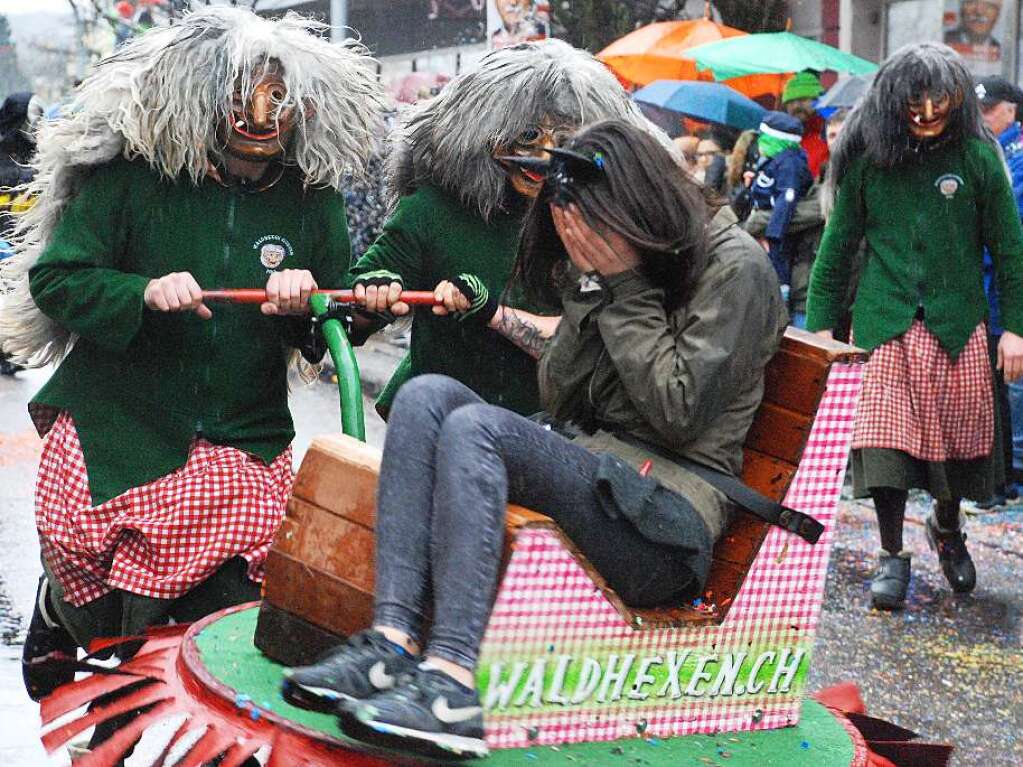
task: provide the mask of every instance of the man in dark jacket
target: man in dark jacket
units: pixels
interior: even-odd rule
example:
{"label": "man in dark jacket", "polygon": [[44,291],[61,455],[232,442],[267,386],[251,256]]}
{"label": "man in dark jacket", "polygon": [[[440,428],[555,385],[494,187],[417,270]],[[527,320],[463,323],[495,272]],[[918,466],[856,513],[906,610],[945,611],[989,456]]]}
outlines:
{"label": "man in dark jacket", "polygon": [[[1017,107],[1023,100],[1023,91],[1001,76],[994,75],[977,81],[976,90],[984,123],[999,141],[1009,172],[1018,212],[1023,216],[1023,131],[1017,119]],[[1010,389],[1017,391],[1016,399],[1020,400],[1019,392],[1023,390],[1019,383],[1007,385],[1001,372],[996,369],[994,376],[996,416],[996,441],[992,456],[992,465],[995,471],[994,485],[995,491],[991,498],[973,504],[973,508],[983,511],[1002,506],[1008,501],[1017,501],[1020,495],[1012,477],[1013,463],[1013,434],[1015,430],[1010,405]],[[1001,316],[994,266],[989,251],[984,252],[984,285],[989,304],[988,341],[993,364],[997,364],[997,347],[1002,335]],[[1017,411],[1017,419],[1023,429],[1023,420]]]}
{"label": "man in dark jacket", "polygon": [[43,112],[41,103],[31,93],[23,92],[9,95],[0,106],[0,189],[15,187],[30,181],[33,176],[32,170],[27,166],[35,151],[35,139],[32,131]]}
{"label": "man in dark jacket", "polygon": [[[0,261],[11,252],[5,245],[13,228],[12,207],[16,201],[16,192],[12,189],[33,180],[34,170],[28,166],[35,152],[34,127],[43,113],[42,105],[31,93],[23,92],[9,95],[0,106],[0,244]],[[22,367],[9,361],[6,355],[0,353],[0,375],[13,376]]]}

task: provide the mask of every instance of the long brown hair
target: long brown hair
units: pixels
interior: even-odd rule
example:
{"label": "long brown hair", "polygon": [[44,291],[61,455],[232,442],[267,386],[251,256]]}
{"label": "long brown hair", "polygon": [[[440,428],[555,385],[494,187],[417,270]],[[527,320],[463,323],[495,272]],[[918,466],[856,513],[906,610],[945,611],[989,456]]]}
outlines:
{"label": "long brown hair", "polygon": [[[657,286],[665,289],[667,309],[673,309],[685,300],[705,265],[705,233],[708,211],[701,188],[678,166],[667,150],[652,135],[626,122],[610,120],[596,123],[575,134],[563,147],[588,157],[598,157],[602,168],[595,179],[560,188],[567,201],[576,205],[587,224],[596,231],[612,230],[628,241],[641,255],[641,271]],[[516,279],[532,299],[558,307],[570,260],[554,226],[550,208],[552,197],[551,181],[547,181],[526,217],[515,271]]]}

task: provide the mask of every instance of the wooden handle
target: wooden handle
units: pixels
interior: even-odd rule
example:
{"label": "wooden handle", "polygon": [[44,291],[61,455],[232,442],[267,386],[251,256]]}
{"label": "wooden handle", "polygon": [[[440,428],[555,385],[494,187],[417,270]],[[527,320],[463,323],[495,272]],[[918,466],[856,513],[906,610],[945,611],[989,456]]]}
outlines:
{"label": "wooden handle", "polygon": [[[267,301],[266,291],[262,289],[226,289],[224,290],[211,290],[203,291],[203,300],[213,302],[224,302],[250,304],[260,304]],[[436,300],[432,291],[403,291],[400,300],[405,303],[412,305],[437,305],[442,303]],[[312,292],[316,294],[326,295],[338,303],[354,303],[355,299],[352,290],[341,290],[319,289]]]}

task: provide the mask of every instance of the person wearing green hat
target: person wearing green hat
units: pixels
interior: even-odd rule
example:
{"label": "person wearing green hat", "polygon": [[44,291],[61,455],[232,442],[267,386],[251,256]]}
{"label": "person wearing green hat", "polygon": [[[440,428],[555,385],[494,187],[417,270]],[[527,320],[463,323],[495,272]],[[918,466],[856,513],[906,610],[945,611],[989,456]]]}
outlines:
{"label": "person wearing green hat", "polygon": [[785,85],[782,95],[782,103],[784,111],[800,120],[803,125],[803,136],[801,145],[807,155],[810,170],[815,179],[819,179],[829,156],[829,149],[824,136],[825,122],[814,107],[814,102],[824,91],[818,76],[809,69],[795,74]]}
{"label": "person wearing green hat", "polygon": [[[808,167],[806,154],[800,145],[802,125],[796,117],[780,112],[767,112],[758,130],[758,145],[760,157],[757,167],[757,174],[751,188],[751,198],[755,214],[762,211],[768,219],[761,236],[768,242],[768,254],[778,276],[786,302],[790,300],[793,265],[801,236],[791,230],[791,223],[797,206],[814,182]],[[800,318],[794,318],[797,324],[801,324]],[[802,306],[796,308],[802,313]]]}

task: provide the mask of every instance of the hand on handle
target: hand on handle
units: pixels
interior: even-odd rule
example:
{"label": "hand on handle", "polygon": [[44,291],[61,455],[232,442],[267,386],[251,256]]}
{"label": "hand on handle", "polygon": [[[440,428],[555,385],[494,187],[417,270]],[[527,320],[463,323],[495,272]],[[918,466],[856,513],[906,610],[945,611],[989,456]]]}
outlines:
{"label": "hand on handle", "polygon": [[150,281],[144,291],[144,305],[151,310],[161,312],[171,312],[194,311],[200,318],[209,320],[212,316],[212,311],[204,304],[204,293],[194,278],[189,272],[171,273]]}

